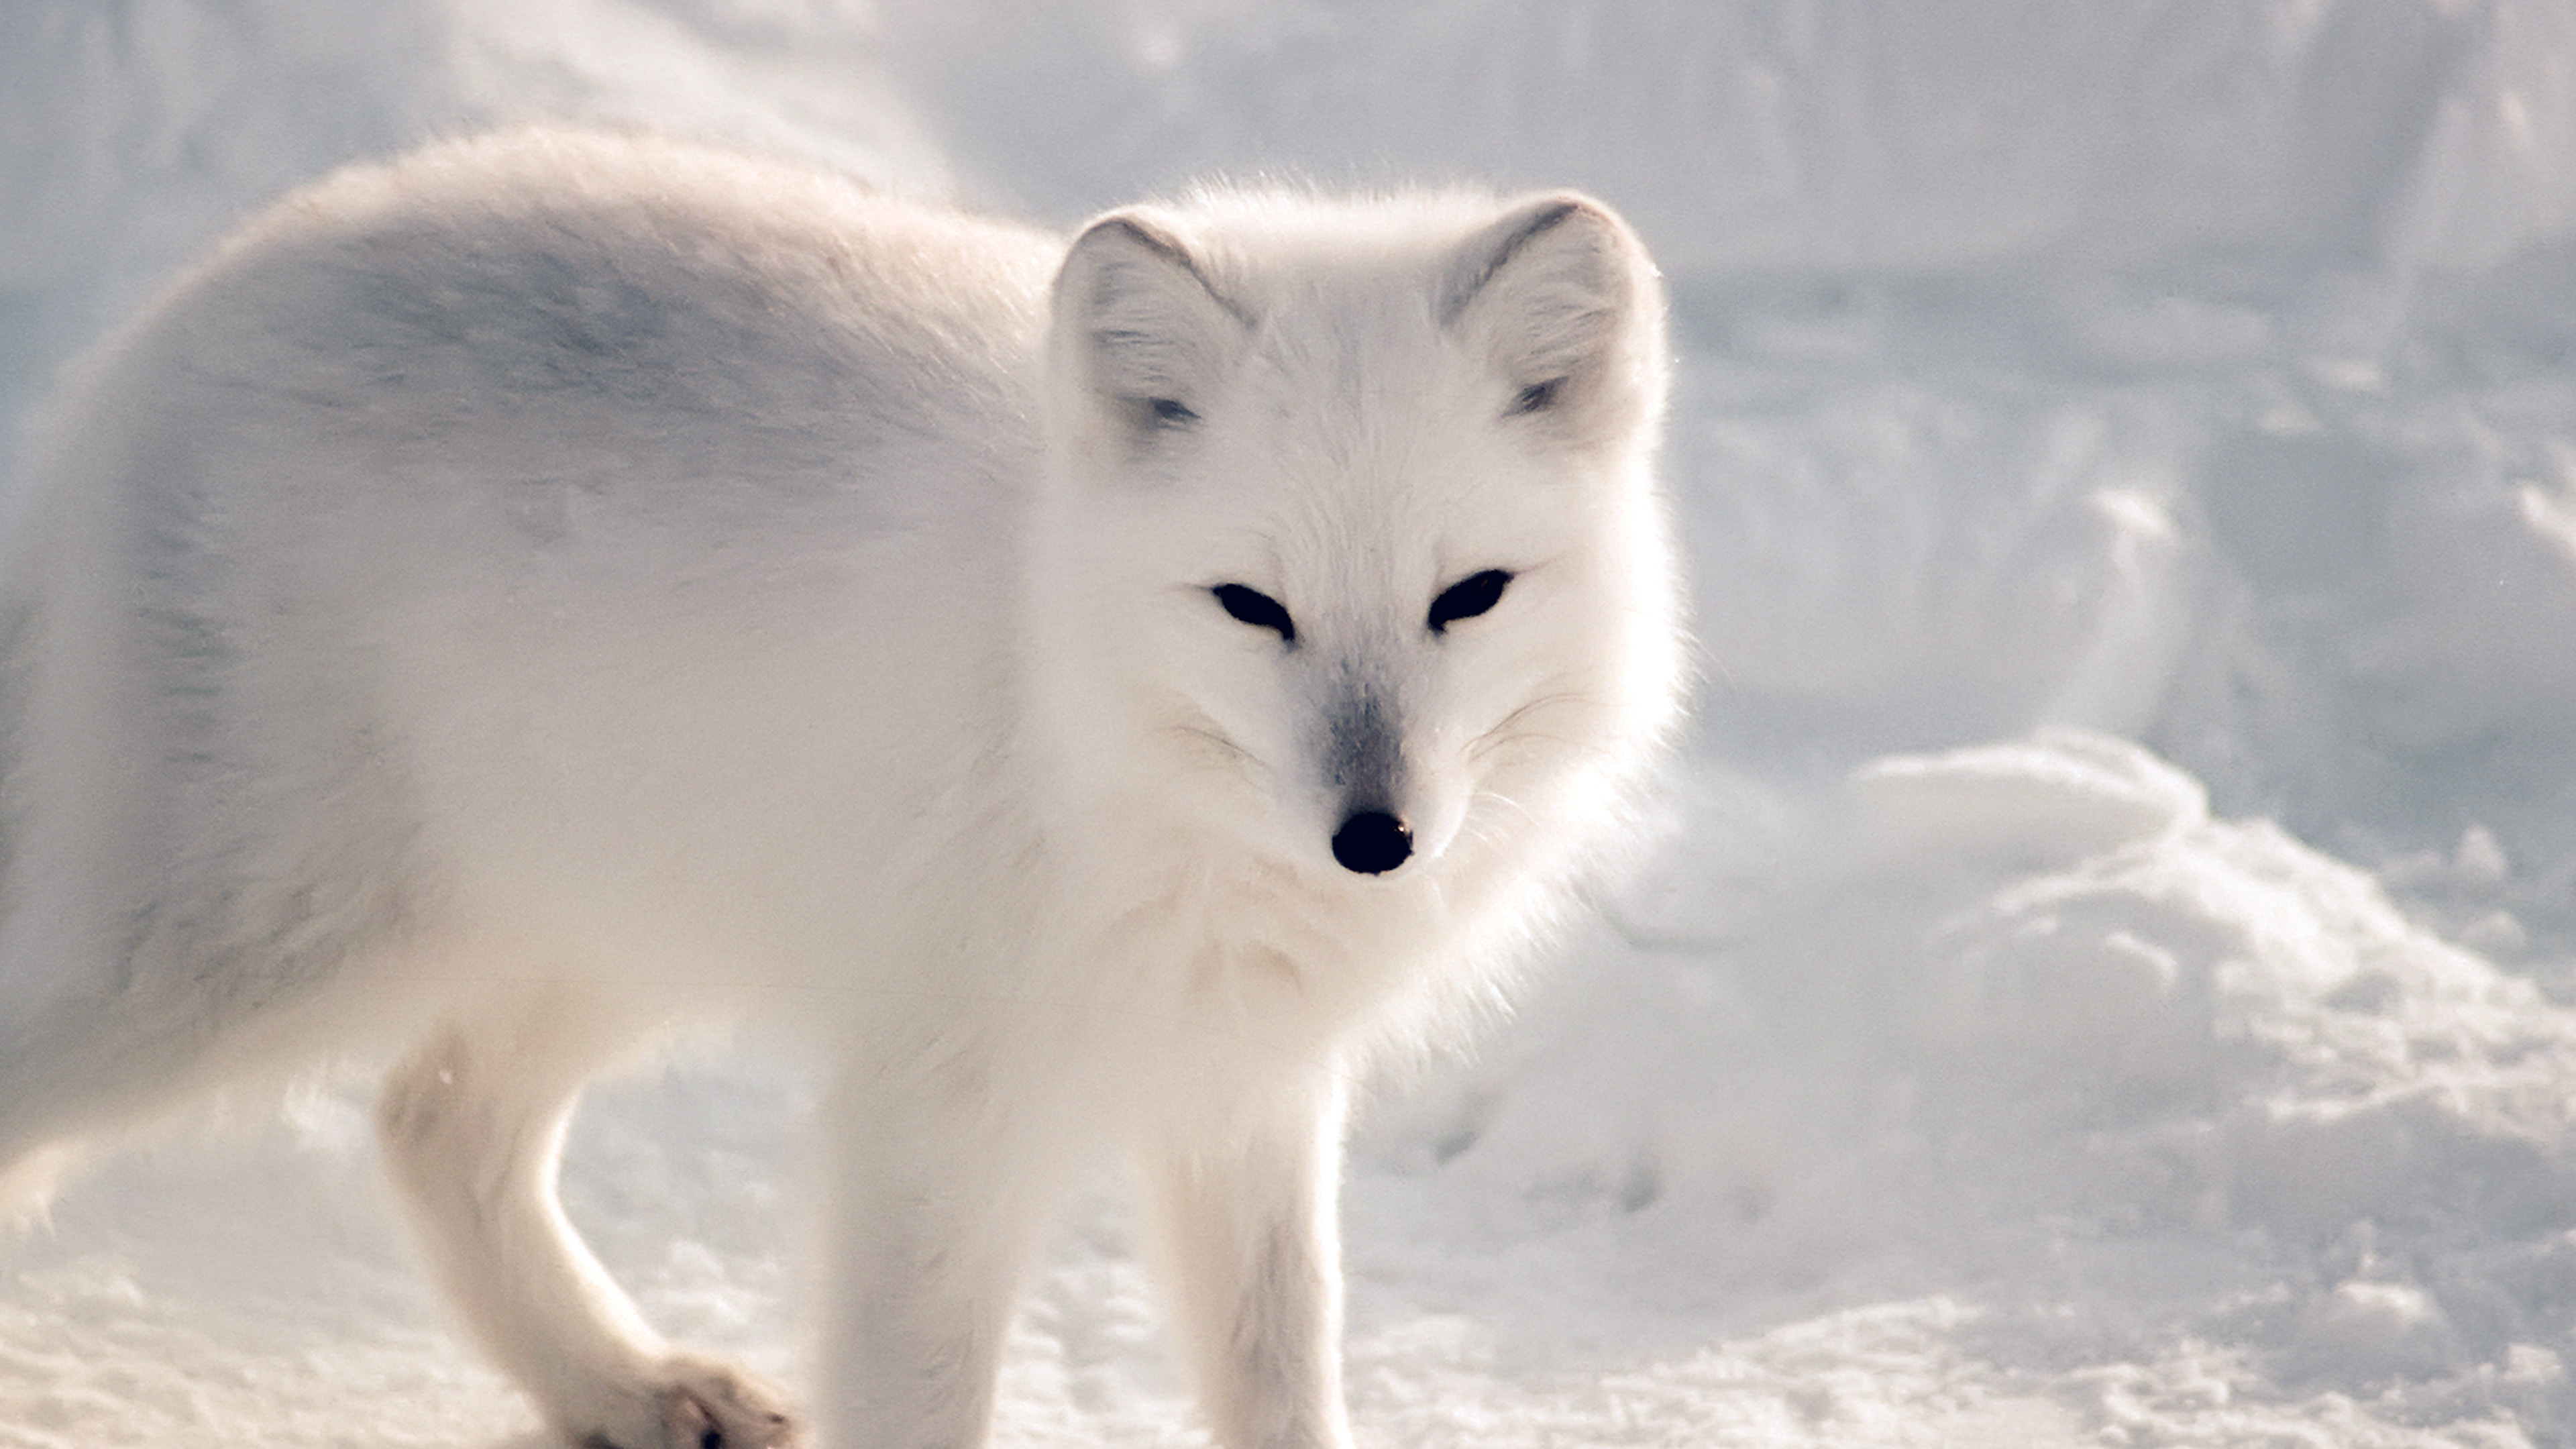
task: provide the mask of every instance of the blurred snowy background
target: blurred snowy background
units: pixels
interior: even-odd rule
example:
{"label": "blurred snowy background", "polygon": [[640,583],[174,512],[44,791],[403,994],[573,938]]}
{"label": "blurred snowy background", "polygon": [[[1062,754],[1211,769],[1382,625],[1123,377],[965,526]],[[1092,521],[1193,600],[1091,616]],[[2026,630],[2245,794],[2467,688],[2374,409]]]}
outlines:
{"label": "blurred snowy background", "polygon": [[[1357,1150],[1350,1196],[1353,1392],[1365,1444],[1389,1446],[2517,1446],[2576,1441],[2576,10],[2556,0],[1117,0],[0,0],[0,422],[17,432],[60,365],[243,211],[335,164],[443,133],[540,115],[649,125],[815,156],[883,183],[1058,222],[1210,173],[1582,185],[1631,216],[1668,269],[1685,360],[1667,468],[1690,544],[1709,685],[1651,870],[1610,900],[1489,1050],[1384,1095]],[[168,1136],[81,1183],[43,1231],[0,1246],[0,1445],[532,1445],[533,1419],[445,1334],[376,1186],[359,1090],[335,1084],[220,1136]],[[600,1095],[576,1132],[572,1210],[665,1328],[796,1374],[791,1076],[714,1049]],[[1076,1215],[1018,1330],[1001,1415],[1004,1445],[1199,1444],[1110,1193]]]}

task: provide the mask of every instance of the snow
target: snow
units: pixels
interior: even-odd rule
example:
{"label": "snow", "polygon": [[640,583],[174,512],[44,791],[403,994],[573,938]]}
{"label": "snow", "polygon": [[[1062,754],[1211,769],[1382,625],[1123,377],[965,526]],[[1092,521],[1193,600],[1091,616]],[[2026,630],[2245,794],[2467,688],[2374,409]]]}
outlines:
{"label": "snow", "polygon": [[[0,9],[0,417],[21,426],[54,369],[245,209],[334,162],[529,114],[652,124],[822,157],[885,183],[1059,220],[1218,169],[1359,181],[1464,175],[1594,188],[1636,220],[1668,269],[1686,361],[1670,439],[1707,673],[1698,732],[1659,798],[1661,841],[1482,1052],[1386,1083],[1355,1149],[1347,1203],[1352,1395],[1364,1443],[1427,1446],[2514,1446],[2576,1443],[2576,1434],[2576,470],[2576,18],[2548,0],[1971,0],[1930,8],[1668,0],[1141,0],[1101,8],[1005,0],[29,0]],[[182,1125],[75,1178],[45,1226],[0,1244],[0,1445],[537,1445],[533,1416],[455,1341],[408,1256],[367,1145],[363,1083],[323,1082],[276,1113]],[[711,1044],[597,1095],[575,1131],[566,1196],[603,1255],[671,1333],[797,1375],[793,1071]],[[1004,1445],[1199,1443],[1115,1194],[1104,1188],[1069,1223],[1014,1335],[997,1434]]]}

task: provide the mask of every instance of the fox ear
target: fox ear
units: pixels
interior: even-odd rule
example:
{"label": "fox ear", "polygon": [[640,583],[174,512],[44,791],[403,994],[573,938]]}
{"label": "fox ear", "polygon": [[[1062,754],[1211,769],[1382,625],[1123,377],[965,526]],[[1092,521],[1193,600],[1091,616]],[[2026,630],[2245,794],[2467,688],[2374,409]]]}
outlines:
{"label": "fox ear", "polygon": [[1574,193],[1554,193],[1520,202],[1460,247],[1442,281],[1439,317],[1452,333],[1490,358],[1503,386],[1500,409],[1505,415],[1550,419],[1575,436],[1599,435],[1627,428],[1659,397],[1663,367],[1660,300],[1653,266],[1627,225],[1600,203]]}
{"label": "fox ear", "polygon": [[1096,219],[1073,243],[1054,287],[1054,351],[1059,372],[1139,445],[1195,424],[1248,332],[1248,319],[1211,284],[1200,263],[1172,232],[1142,210],[1126,210]]}

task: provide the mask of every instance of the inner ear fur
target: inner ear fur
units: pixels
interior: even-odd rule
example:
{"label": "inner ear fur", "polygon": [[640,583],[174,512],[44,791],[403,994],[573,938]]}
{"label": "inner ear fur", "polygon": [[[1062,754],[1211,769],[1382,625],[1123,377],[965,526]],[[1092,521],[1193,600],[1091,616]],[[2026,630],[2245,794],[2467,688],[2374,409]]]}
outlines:
{"label": "inner ear fur", "polygon": [[1641,246],[1623,222],[1603,204],[1574,192],[1544,194],[1518,202],[1459,248],[1442,283],[1439,317],[1455,334],[1487,351],[1513,396],[1538,399],[1546,411],[1598,402],[1607,382],[1619,375],[1625,355],[1641,347],[1651,354],[1654,322],[1653,271]]}
{"label": "inner ear fur", "polygon": [[1230,363],[1248,329],[1247,318],[1218,292],[1189,248],[1150,211],[1134,209],[1107,214],[1091,223],[1072,244],[1055,284],[1053,305],[1058,355],[1096,399],[1123,407],[1141,427],[1153,425],[1152,402],[1174,400],[1196,412]]}

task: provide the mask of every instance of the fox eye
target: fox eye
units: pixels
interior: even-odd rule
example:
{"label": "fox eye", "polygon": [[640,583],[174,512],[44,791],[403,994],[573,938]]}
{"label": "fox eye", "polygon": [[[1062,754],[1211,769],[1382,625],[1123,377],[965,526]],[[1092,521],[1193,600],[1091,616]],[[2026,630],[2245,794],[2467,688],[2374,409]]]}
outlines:
{"label": "fox eye", "polygon": [[1557,377],[1526,385],[1518,389],[1506,411],[1506,416],[1519,416],[1545,411],[1555,406],[1566,383],[1567,378]]}
{"label": "fox eye", "polygon": [[1433,601],[1428,618],[1429,629],[1436,634],[1444,633],[1448,625],[1457,620],[1481,616],[1496,605],[1514,576],[1509,572],[1497,569],[1473,574],[1444,590]]}
{"label": "fox eye", "polygon": [[1184,402],[1176,398],[1155,397],[1142,400],[1142,407],[1153,427],[1169,429],[1184,428],[1199,421],[1199,415]]}
{"label": "fox eye", "polygon": [[1210,590],[1218,602],[1233,619],[1248,625],[1275,630],[1284,642],[1293,643],[1297,637],[1293,620],[1283,605],[1269,596],[1247,586],[1235,583],[1215,585]]}

